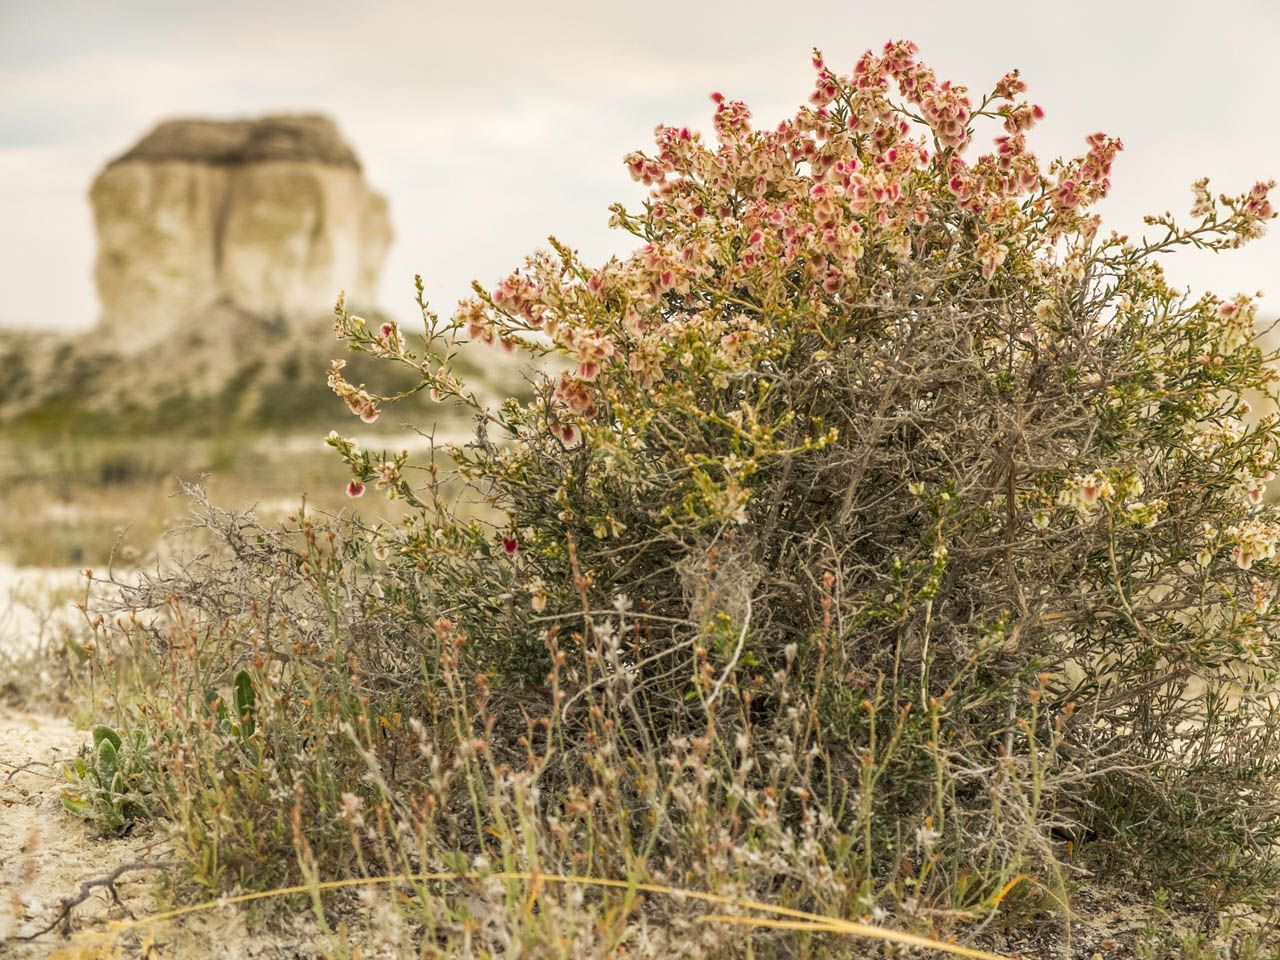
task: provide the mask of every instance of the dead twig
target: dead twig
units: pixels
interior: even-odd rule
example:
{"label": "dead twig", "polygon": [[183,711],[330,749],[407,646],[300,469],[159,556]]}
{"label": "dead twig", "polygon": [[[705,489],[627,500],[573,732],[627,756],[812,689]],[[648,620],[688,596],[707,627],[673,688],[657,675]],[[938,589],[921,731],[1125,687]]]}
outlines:
{"label": "dead twig", "polygon": [[[11,765],[11,761],[0,761],[3,766],[10,768],[5,778],[5,782],[10,782],[19,773],[30,770],[31,768],[40,767],[52,768],[54,764],[50,762],[38,760],[31,760],[19,765]],[[57,777],[46,774],[39,774],[51,780],[57,781]]]}
{"label": "dead twig", "polygon": [[85,881],[81,885],[79,893],[75,896],[62,899],[59,913],[46,927],[32,934],[21,936],[12,936],[6,939],[13,941],[32,941],[50,932],[60,925],[65,923],[64,932],[69,933],[70,917],[73,908],[87,900],[93,890],[98,887],[105,887],[111,895],[113,903],[121,907],[133,920],[133,915],[123,904],[114,883],[125,873],[137,870],[154,870],[167,869],[172,865],[171,861],[157,861],[143,860],[127,862],[118,866],[108,873]]}

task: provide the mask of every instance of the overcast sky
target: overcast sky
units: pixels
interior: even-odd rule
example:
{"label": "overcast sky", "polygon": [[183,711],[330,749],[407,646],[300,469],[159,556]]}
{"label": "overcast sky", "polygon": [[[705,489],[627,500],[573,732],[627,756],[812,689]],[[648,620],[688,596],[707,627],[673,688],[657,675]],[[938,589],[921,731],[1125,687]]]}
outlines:
{"label": "overcast sky", "polygon": [[[277,111],[322,111],[333,116],[362,159],[369,182],[388,196],[396,237],[382,281],[382,304],[399,317],[412,316],[412,274],[422,272],[434,307],[447,314],[474,278],[492,284],[551,233],[595,259],[630,249],[627,236],[606,229],[608,203],[641,199],[620,161],[627,150],[650,146],[653,125],[664,122],[710,131],[710,90],[747,101],[761,126],[790,116],[811,90],[810,48],[820,45],[831,65],[846,73],[863,50],[893,38],[913,39],[937,74],[983,92],[1009,68],[1018,67],[1048,117],[1030,136],[1041,159],[1083,152],[1083,136],[1098,129],[1125,140],[1103,215],[1113,228],[1139,230],[1142,213],[1189,209],[1191,180],[1207,174],[1217,191],[1238,192],[1260,178],[1280,178],[1280,4],[1275,0],[1075,0],[1071,3],[1024,0],[761,2],[505,0],[501,2],[247,2],[0,0],[0,324],[66,330],[90,328],[99,312],[90,274],[95,248],[86,190],[98,169],[166,116],[248,116]],[[1223,256],[1180,254],[1166,265],[1179,283],[1224,294],[1263,289],[1271,312],[1280,309],[1280,227],[1277,221],[1263,240]]]}

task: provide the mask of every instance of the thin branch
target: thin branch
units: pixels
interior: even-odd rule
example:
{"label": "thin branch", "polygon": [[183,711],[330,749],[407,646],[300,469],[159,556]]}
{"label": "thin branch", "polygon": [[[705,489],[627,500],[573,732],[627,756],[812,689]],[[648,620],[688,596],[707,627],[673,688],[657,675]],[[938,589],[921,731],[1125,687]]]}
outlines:
{"label": "thin branch", "polygon": [[87,900],[93,890],[98,887],[103,887],[111,894],[113,904],[122,907],[132,920],[133,916],[124,905],[115,886],[116,881],[125,873],[137,870],[158,870],[167,869],[172,866],[172,861],[132,861],[118,866],[108,873],[85,881],[81,885],[79,893],[75,896],[62,899],[59,913],[46,927],[30,935],[12,936],[7,940],[28,942],[38,939],[65,922],[65,932],[70,933],[70,915],[73,908]]}

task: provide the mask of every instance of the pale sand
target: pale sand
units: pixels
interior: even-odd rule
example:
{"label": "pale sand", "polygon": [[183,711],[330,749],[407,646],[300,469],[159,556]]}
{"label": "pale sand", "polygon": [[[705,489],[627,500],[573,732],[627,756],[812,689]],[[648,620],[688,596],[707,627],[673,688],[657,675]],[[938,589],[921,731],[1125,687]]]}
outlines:
{"label": "pale sand", "polygon": [[[115,905],[105,887],[95,887],[87,899],[72,908],[71,938],[57,929],[31,942],[4,941],[6,937],[34,935],[60,915],[62,899],[77,896],[83,882],[105,875],[124,863],[170,860],[170,847],[165,832],[142,825],[124,837],[101,837],[86,821],[65,811],[61,805],[62,767],[90,737],[87,731],[78,730],[66,719],[0,709],[0,956],[17,960],[87,960],[115,956],[99,948],[119,943],[122,958],[219,960],[295,960],[322,956],[312,918],[305,914],[251,933],[240,908],[225,907],[123,933],[118,939],[107,935],[108,923],[157,913],[154,894],[157,871],[137,870],[123,874],[115,883],[122,905]],[[141,946],[150,937],[149,949]]]}
{"label": "pale sand", "polygon": [[[106,872],[119,863],[144,859],[157,836],[140,834],[118,839],[99,839],[85,821],[65,812],[61,805],[62,767],[88,738],[65,719],[2,710],[0,714],[0,937],[28,935],[46,926],[58,914],[61,898],[77,894],[83,881]],[[125,915],[121,908],[109,905],[106,890],[98,890],[74,910],[76,928]],[[116,885],[123,901],[136,912],[149,909],[149,874],[139,872],[124,875]],[[31,945],[10,943],[0,946],[0,955],[11,949],[15,957],[44,957],[63,940],[56,932]]]}
{"label": "pale sand", "polygon": [[39,651],[43,645],[60,640],[65,629],[84,625],[83,617],[73,604],[84,599],[86,582],[83,570],[74,568],[16,567],[0,561],[0,660]]}

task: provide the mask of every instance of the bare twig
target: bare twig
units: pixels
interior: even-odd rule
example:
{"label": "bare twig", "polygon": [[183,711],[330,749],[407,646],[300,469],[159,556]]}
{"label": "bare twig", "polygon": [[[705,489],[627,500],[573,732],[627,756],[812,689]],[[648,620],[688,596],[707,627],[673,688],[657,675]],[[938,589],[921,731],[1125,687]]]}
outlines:
{"label": "bare twig", "polygon": [[81,885],[79,893],[75,896],[62,899],[58,915],[44,928],[32,934],[6,938],[11,941],[32,941],[52,931],[60,924],[65,924],[64,931],[69,933],[70,915],[73,908],[87,900],[93,890],[98,887],[103,887],[110,893],[113,903],[121,907],[132,919],[132,914],[124,905],[115,886],[116,881],[125,873],[137,870],[162,870],[172,866],[171,861],[152,861],[144,860],[127,862],[118,866],[108,873],[85,881]]}

